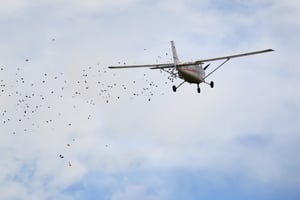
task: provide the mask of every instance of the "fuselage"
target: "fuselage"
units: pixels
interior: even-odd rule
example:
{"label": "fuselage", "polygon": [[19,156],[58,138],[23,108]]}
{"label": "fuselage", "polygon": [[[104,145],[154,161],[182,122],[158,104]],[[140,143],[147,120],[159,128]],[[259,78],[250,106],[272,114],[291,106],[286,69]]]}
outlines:
{"label": "fuselage", "polygon": [[184,66],[177,67],[178,73],[180,78],[185,80],[186,81],[190,83],[198,83],[196,84],[203,82],[205,77],[205,72],[201,64],[194,64],[190,65],[188,64],[186,65],[182,65]]}

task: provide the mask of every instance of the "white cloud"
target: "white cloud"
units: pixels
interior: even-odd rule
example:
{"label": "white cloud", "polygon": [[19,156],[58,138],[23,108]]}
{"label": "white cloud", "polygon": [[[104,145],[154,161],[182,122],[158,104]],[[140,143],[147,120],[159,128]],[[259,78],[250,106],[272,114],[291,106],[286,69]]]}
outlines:
{"label": "white cloud", "polygon": [[15,17],[19,15],[25,15],[39,11],[37,9],[41,8],[46,10],[49,9],[54,9],[55,12],[51,14],[59,14],[62,16],[74,16],[74,15],[98,13],[99,12],[114,11],[114,9],[127,8],[140,1],[134,0],[122,0],[116,1],[100,0],[102,1],[92,0],[83,1],[77,0],[73,1],[69,0],[61,2],[57,0],[51,1],[46,1],[24,0],[17,0],[19,1],[14,0],[8,1],[10,0],[2,0],[1,5],[2,5],[0,9],[2,17]]}
{"label": "white cloud", "polygon": [[135,200],[142,199],[151,200],[158,199],[158,198],[150,194],[147,194],[146,188],[144,186],[138,185],[127,185],[124,189],[124,191],[120,191],[116,192],[113,194],[111,199],[114,200],[132,199]]}
{"label": "white cloud", "polygon": [[[207,1],[203,4],[167,1],[150,3],[138,1],[84,1],[45,2],[23,1],[19,4],[11,1],[5,4],[7,9],[5,22],[9,22],[7,16],[14,16],[13,37],[8,37],[8,33],[1,32],[2,55],[7,55],[0,61],[6,71],[0,73],[1,79],[5,80],[7,91],[1,97],[2,106],[0,111],[8,110],[1,122],[11,116],[11,123],[0,125],[5,134],[1,134],[1,194],[7,198],[45,199],[49,198],[74,199],[74,195],[60,193],[72,185],[85,180],[87,174],[94,172],[108,175],[127,172],[133,169],[159,170],[186,169],[209,171],[225,174],[240,172],[252,180],[269,184],[283,184],[298,185],[297,170],[299,163],[296,157],[299,126],[297,122],[299,103],[297,71],[297,42],[288,37],[289,29],[299,33],[297,18],[297,5],[277,2],[254,13],[251,18],[243,13],[228,14],[209,9]],[[155,61],[158,55],[170,54],[169,39],[175,39],[180,57],[184,60],[225,54],[233,52],[263,48],[276,48],[274,53],[232,61],[212,77],[217,86],[212,91],[207,85],[201,85],[202,93],[197,95],[195,86],[186,84],[175,94],[171,92],[170,84],[165,85],[165,77],[158,72],[150,71],[111,71],[105,74],[96,72],[103,67],[123,60],[129,63]],[[137,184],[130,180],[122,188],[113,192],[112,199],[129,198],[160,199],[149,191],[147,183]],[[18,21],[25,13],[35,15],[37,8],[45,10],[45,15],[37,14],[43,23],[35,23],[35,17],[24,17],[31,22],[26,29],[20,28]],[[154,93],[153,97],[148,93],[135,98],[132,93],[140,93],[152,80],[160,86],[150,88]],[[27,104],[32,110],[36,104],[41,108],[27,120],[22,116]],[[108,94],[99,97],[99,90],[114,83],[119,84]],[[37,96],[28,99],[15,110],[16,102],[35,91]],[[26,86],[16,86],[16,78],[20,81],[21,77],[25,78]],[[25,54],[30,55],[30,62],[24,62]],[[18,91],[22,93],[22,98],[17,95],[7,96]],[[287,30],[279,33],[282,23]],[[41,84],[47,71],[46,85]],[[71,97],[80,90],[81,96]],[[55,17],[50,17],[49,9],[53,11]],[[97,85],[98,79],[106,86]],[[58,154],[63,154],[65,158],[60,160]],[[122,84],[127,85],[127,90],[122,89]],[[40,94],[47,100],[41,101]],[[30,87],[31,82],[35,83],[35,87]],[[17,67],[21,69],[16,76]],[[164,56],[166,61],[171,56]],[[82,77],[87,72],[88,78]],[[285,11],[282,15],[277,11]],[[45,5],[51,5],[48,10]],[[21,116],[22,122],[17,122]],[[73,166],[68,166],[69,160]]]}
{"label": "white cloud", "polygon": [[2,0],[1,3],[0,14],[1,12],[0,16],[4,17],[7,16],[9,17],[14,16],[14,15],[23,13],[24,10],[27,10],[31,3],[30,0]]}

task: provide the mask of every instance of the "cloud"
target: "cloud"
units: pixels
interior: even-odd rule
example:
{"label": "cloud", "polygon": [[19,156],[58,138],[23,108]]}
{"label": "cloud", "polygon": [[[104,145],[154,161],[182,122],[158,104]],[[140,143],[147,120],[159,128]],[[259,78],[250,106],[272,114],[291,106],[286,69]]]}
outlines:
{"label": "cloud", "polygon": [[[5,92],[1,93],[1,122],[6,121],[1,127],[1,164],[1,192],[6,199],[18,198],[35,199],[74,199],[85,196],[91,191],[90,198],[103,195],[109,199],[131,198],[166,199],[180,194],[184,196],[193,191],[195,196],[205,193],[196,193],[194,188],[207,181],[212,188],[227,188],[218,184],[230,185],[231,181],[225,181],[229,177],[241,176],[241,182],[253,189],[256,184],[268,188],[297,188],[299,184],[297,171],[300,163],[297,157],[299,142],[299,130],[298,119],[299,101],[297,71],[297,50],[299,46],[295,37],[299,31],[297,20],[297,6],[292,2],[264,2],[262,8],[260,2],[246,3],[238,2],[240,6],[229,12],[229,7],[215,2],[196,3],[192,1],[159,1],[155,2],[131,1],[45,2],[23,1],[18,4],[11,2],[5,4],[10,12],[1,12],[2,19],[9,31],[1,32],[1,64],[5,70],[0,72],[0,76],[5,85]],[[162,62],[170,60],[170,39],[175,40],[181,60],[214,56],[264,48],[276,48],[274,53],[233,60],[210,78],[217,84],[213,90],[201,84],[201,95],[197,94],[195,85],[186,84],[176,93],[172,93],[171,84],[164,75],[157,71],[132,70],[104,72],[106,66],[123,62],[130,64],[154,62],[160,57]],[[187,188],[178,192],[182,178],[186,178]],[[118,84],[108,93],[100,95],[101,91],[114,84]],[[197,180],[192,177],[208,177]],[[157,87],[148,85],[153,82]],[[152,89],[144,91],[147,86]],[[63,153],[64,159],[58,157]]]}
{"label": "cloud", "polygon": [[38,11],[37,8],[41,8],[46,10],[50,9],[56,11],[51,14],[58,14],[61,16],[74,16],[80,14],[84,14],[100,12],[106,11],[108,10],[113,11],[113,9],[131,6],[139,1],[133,0],[121,0],[117,2],[113,2],[104,0],[103,1],[89,0],[84,2],[79,0],[73,1],[66,1],[62,2],[58,1],[46,1],[42,2],[31,0],[11,1],[3,0],[1,10],[1,15],[4,16],[15,17],[21,15],[32,13],[36,13]]}
{"label": "cloud", "polygon": [[21,1],[13,0],[12,1],[4,0],[3,2],[2,0],[2,5],[0,9],[2,18],[3,17],[6,17],[4,16],[10,17],[15,15],[21,13],[29,7],[31,3],[30,2],[29,0],[19,0]]}
{"label": "cloud", "polygon": [[149,200],[153,199],[157,199],[157,197],[150,195],[152,194],[147,194],[147,192],[145,188],[143,186],[139,185],[127,185],[124,189],[124,191],[115,192],[112,196],[112,200],[130,199],[145,199]]}

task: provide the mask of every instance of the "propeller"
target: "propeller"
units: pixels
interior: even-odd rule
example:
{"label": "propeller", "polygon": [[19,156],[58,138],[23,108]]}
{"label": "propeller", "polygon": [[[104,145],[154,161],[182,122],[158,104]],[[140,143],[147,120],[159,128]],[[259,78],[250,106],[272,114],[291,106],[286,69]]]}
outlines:
{"label": "propeller", "polygon": [[207,65],[203,68],[205,70],[211,65],[209,64]]}

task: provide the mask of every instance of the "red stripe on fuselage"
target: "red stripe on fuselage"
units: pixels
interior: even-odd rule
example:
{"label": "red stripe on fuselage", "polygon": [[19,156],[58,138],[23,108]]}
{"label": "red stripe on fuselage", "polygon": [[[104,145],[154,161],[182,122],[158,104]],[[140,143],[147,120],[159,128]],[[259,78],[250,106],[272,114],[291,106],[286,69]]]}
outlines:
{"label": "red stripe on fuselage", "polygon": [[193,69],[185,68],[181,68],[178,70],[186,71],[190,72],[197,73],[197,70]]}

